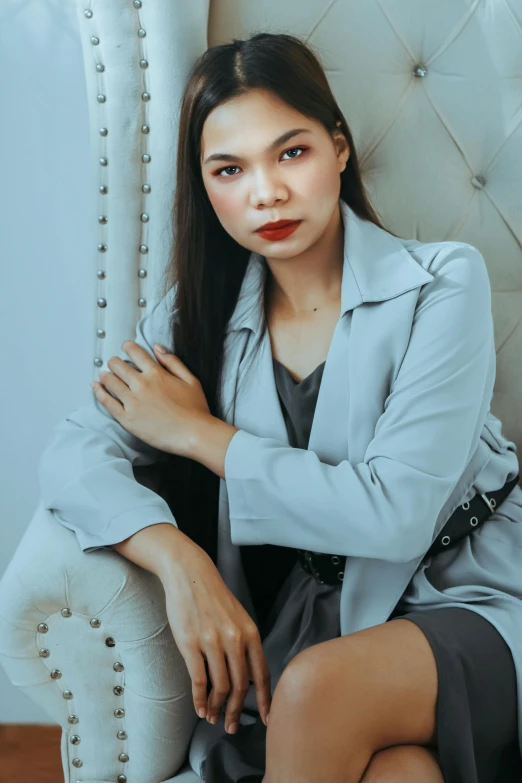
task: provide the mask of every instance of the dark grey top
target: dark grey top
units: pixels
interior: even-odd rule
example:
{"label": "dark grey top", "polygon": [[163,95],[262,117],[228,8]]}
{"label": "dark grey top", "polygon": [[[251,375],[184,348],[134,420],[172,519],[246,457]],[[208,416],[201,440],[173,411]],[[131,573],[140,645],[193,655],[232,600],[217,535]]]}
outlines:
{"label": "dark grey top", "polygon": [[273,358],[274,375],[288,434],[290,446],[307,449],[319,389],[324,369],[325,362],[321,363],[305,378],[299,382],[294,379],[286,367],[278,360]]}

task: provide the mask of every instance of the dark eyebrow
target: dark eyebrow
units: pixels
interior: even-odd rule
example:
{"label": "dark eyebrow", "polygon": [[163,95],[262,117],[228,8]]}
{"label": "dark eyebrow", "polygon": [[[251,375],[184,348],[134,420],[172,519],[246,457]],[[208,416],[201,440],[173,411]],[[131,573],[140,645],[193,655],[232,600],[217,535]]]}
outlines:
{"label": "dark eyebrow", "polygon": [[[293,137],[301,133],[311,133],[311,129],[301,128],[297,128],[288,131],[283,134],[270,143],[264,152],[271,152]],[[240,161],[244,159],[242,157],[226,153],[216,153],[211,155],[204,161],[204,165],[214,160],[233,161]]]}

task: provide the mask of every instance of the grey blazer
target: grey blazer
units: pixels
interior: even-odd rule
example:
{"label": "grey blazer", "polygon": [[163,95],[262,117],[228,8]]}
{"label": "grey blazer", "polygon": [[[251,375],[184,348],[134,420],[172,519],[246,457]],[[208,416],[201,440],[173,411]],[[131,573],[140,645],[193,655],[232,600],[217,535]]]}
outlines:
{"label": "grey blazer", "polygon": [[[522,489],[518,485],[490,520],[452,549],[421,562],[430,545],[455,508],[477,493],[499,488],[519,471],[515,444],[503,435],[500,421],[490,411],[496,368],[490,284],[485,261],[477,248],[460,241],[426,242],[399,238],[359,217],[340,199],[345,241],[340,314],[325,364],[308,449],[290,448],[275,384],[269,333],[252,365],[249,357],[262,325],[263,258],[252,252],[239,297],[225,337],[223,395],[227,421],[240,428],[229,443],[219,493],[218,568],[228,586],[251,613],[252,605],[241,563],[239,545],[273,544],[347,556],[341,596],[341,631],[342,635],[386,621],[402,594],[415,607],[465,606],[488,617],[505,636],[522,673]],[[159,522],[177,524],[166,502],[152,489],[137,481],[132,468],[153,464],[166,456],[128,433],[94,397],[90,403],[70,413],[58,426],[38,465],[42,498],[58,521],[75,532],[83,551],[88,552],[124,539],[145,526]],[[173,289],[138,323],[134,339],[154,358],[152,346],[159,341],[174,353],[168,319],[175,298]],[[236,405],[231,399],[239,387]]]}

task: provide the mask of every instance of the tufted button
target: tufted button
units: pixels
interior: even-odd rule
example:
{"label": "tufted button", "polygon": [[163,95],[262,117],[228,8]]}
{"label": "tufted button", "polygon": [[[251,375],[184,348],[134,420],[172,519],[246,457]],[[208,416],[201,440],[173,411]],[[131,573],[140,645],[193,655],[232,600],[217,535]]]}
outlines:
{"label": "tufted button", "polygon": [[[105,244],[98,244],[98,252],[103,253],[107,251],[107,245]],[[99,279],[104,279],[106,275],[105,271],[103,270],[97,270],[97,275]]]}
{"label": "tufted button", "polygon": [[108,186],[104,185],[100,185],[99,188],[99,192],[102,194],[107,194],[108,192]]}
{"label": "tufted button", "polygon": [[138,301],[138,306],[141,307],[146,307],[147,303],[146,299],[144,298],[139,298]]}
{"label": "tufted button", "polygon": [[107,306],[107,302],[105,298],[98,298],[97,303],[98,307],[103,308],[104,308]]}
{"label": "tufted button", "polygon": [[118,661],[114,663],[113,666],[114,671],[119,672],[123,671],[124,669],[124,665],[120,662]]}
{"label": "tufted button", "polygon": [[98,222],[101,224],[107,224],[108,220],[107,216],[101,215],[98,218]]}
{"label": "tufted button", "polygon": [[144,163],[148,163],[151,161],[151,157],[149,154],[146,154],[142,155],[142,160]]}
{"label": "tufted button", "polygon": [[97,96],[97,100],[99,103],[103,103],[106,102],[106,96],[103,94],[98,94]]}
{"label": "tufted button", "polygon": [[62,676],[62,674],[60,670],[56,669],[51,671],[50,676],[53,679],[60,679]]}
{"label": "tufted button", "polygon": [[150,130],[150,127],[147,125],[142,125],[141,130],[143,134],[148,134]]}
{"label": "tufted button", "polygon": [[140,62],[140,66],[143,70],[144,69],[148,68],[149,63],[148,62],[146,59],[141,59]]}
{"label": "tufted button", "polygon": [[142,7],[142,3],[141,0],[134,0],[133,3],[133,4],[136,9],[140,9]]}
{"label": "tufted button", "polygon": [[143,269],[139,269],[138,274],[139,278],[146,278],[147,274],[147,270]]}
{"label": "tufted button", "polygon": [[77,768],[79,768],[83,766],[83,762],[78,758],[74,758],[72,761],[73,766]]}
{"label": "tufted button", "polygon": [[113,689],[114,694],[117,695],[122,695],[124,691],[124,688],[121,686],[115,686]]}
{"label": "tufted button", "polygon": [[79,718],[74,714],[73,714],[68,717],[68,722],[71,724],[78,724],[79,722]]}
{"label": "tufted button", "polygon": [[103,127],[104,128],[100,128],[99,133],[100,135],[104,137],[108,135],[108,129]]}
{"label": "tufted button", "polygon": [[38,632],[41,633],[47,633],[48,631],[48,627],[46,623],[40,623],[37,628]]}
{"label": "tufted button", "polygon": [[106,646],[110,647],[114,647],[116,643],[113,637],[107,637],[105,640],[105,642]]}
{"label": "tufted button", "polygon": [[39,656],[42,658],[47,658],[50,656],[50,652],[48,649],[44,648],[43,648],[39,650]]}
{"label": "tufted button", "polygon": [[93,361],[93,363],[96,367],[100,367],[103,366],[103,359],[100,357],[95,357]]}
{"label": "tufted button", "polygon": [[422,65],[418,64],[413,68],[412,73],[416,78],[421,78],[427,75],[427,68]]}
{"label": "tufted button", "polygon": [[471,180],[471,184],[477,189],[483,189],[486,183],[486,181],[484,177],[480,175],[476,176],[474,176]]}
{"label": "tufted button", "polygon": [[129,756],[127,753],[121,752],[118,757],[119,761],[124,762],[128,762],[129,760]]}
{"label": "tufted button", "polygon": [[99,161],[101,166],[107,166],[108,164],[108,159],[104,157],[103,157],[99,159]]}
{"label": "tufted button", "polygon": [[121,730],[117,732],[117,738],[121,740],[124,740],[128,738],[126,731],[122,730]]}
{"label": "tufted button", "polygon": [[92,18],[93,14],[92,10],[88,9],[85,9],[84,12],[85,17],[89,19]]}
{"label": "tufted button", "polygon": [[62,695],[64,699],[69,700],[73,698],[73,693],[69,690],[64,690]]}
{"label": "tufted button", "polygon": [[70,739],[71,744],[76,745],[80,744],[81,740],[80,736],[78,735],[72,735]]}
{"label": "tufted button", "polygon": [[99,37],[93,36],[92,35],[91,40],[92,45],[99,45],[100,41]]}
{"label": "tufted button", "polygon": [[93,618],[90,620],[90,624],[93,628],[97,628],[100,627],[101,623],[101,621],[97,618]]}
{"label": "tufted button", "polygon": [[150,99],[151,98],[150,93],[146,92],[143,92],[142,95],[142,99],[144,102],[148,102]]}
{"label": "tufted button", "polygon": [[117,776],[117,783],[126,783],[127,779],[125,775],[121,774]]}
{"label": "tufted button", "polygon": [[105,338],[106,334],[105,330],[101,329],[98,329],[97,332],[97,337],[100,338]]}
{"label": "tufted button", "polygon": [[441,543],[445,546],[446,546],[450,543],[451,539],[450,537],[446,535],[441,539]]}
{"label": "tufted button", "polygon": [[118,709],[114,710],[114,716],[118,718],[120,718],[124,717],[125,713],[125,710],[122,708],[116,708]]}
{"label": "tufted button", "polygon": [[142,254],[147,254],[148,252],[148,246],[143,244],[139,246],[139,252]]}
{"label": "tufted button", "polygon": [[149,222],[149,215],[146,213],[142,213],[140,217],[141,221],[141,222],[145,223]]}
{"label": "tufted button", "polygon": [[105,67],[103,64],[99,63],[96,66],[96,70],[99,72],[103,72],[105,71]]}
{"label": "tufted button", "polygon": [[66,607],[61,610],[61,615],[65,618],[71,617],[72,615],[70,608]]}
{"label": "tufted button", "polygon": [[142,28],[141,27],[138,31],[138,35],[141,39],[142,38],[146,37],[146,31]]}

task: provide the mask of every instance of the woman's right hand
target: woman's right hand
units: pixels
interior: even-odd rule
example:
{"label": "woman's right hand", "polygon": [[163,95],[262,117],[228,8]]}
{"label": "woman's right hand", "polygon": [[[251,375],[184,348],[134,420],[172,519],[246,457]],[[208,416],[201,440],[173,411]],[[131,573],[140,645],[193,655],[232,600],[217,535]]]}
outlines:
{"label": "woman's right hand", "polygon": [[[199,717],[219,718],[222,705],[228,697],[225,719],[225,729],[238,722],[251,680],[254,684],[259,713],[266,726],[271,702],[270,674],[262,646],[259,631],[254,621],[226,585],[212,560],[203,549],[184,536],[183,547],[177,546],[175,554],[168,556],[158,574],[165,590],[167,615],[176,644],[186,663],[192,682],[193,699],[196,711],[205,710]],[[205,660],[208,666],[212,688],[207,698],[207,679]]]}

